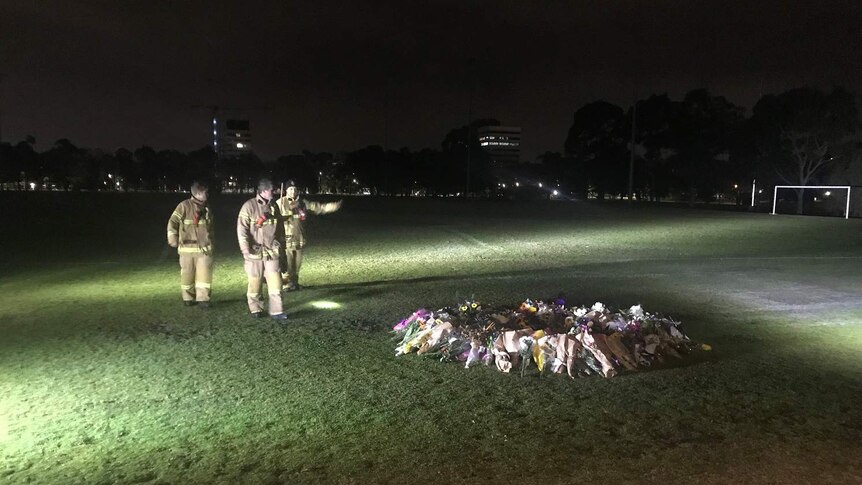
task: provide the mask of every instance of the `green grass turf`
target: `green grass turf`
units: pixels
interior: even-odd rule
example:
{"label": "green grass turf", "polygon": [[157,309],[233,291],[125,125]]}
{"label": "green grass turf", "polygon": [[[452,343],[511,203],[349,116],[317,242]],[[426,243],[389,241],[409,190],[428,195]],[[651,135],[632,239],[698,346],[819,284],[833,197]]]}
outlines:
{"label": "green grass turf", "polygon": [[[288,326],[248,318],[244,300],[245,280],[234,236],[235,217],[244,197],[220,196],[214,202],[218,232],[213,308],[207,311],[180,306],[177,256],[164,243],[165,222],[182,195],[130,194],[0,194],[3,219],[0,235],[0,483],[572,483],[576,482],[855,483],[862,481],[862,275],[862,221],[609,204],[350,198],[341,212],[312,220],[302,282],[309,288],[287,295]],[[714,347],[680,362],[608,380],[531,375],[524,377],[408,356],[395,358],[388,328],[417,308],[450,305],[472,295],[489,304],[516,304],[526,297],[552,297],[560,291],[573,303],[637,304],[682,320],[691,336]],[[316,309],[319,301],[337,302],[337,309]]]}

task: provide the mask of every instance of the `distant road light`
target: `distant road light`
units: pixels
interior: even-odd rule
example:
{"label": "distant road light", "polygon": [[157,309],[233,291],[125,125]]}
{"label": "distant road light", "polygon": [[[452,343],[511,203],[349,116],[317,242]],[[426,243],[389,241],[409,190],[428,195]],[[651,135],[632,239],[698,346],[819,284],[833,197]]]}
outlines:
{"label": "distant road light", "polygon": [[540,183],[538,183],[538,187],[541,188],[543,187],[543,185],[540,181]]}
{"label": "distant road light", "polygon": [[825,193],[825,197],[826,195],[827,197],[831,195],[831,191],[826,191]]}
{"label": "distant road light", "polygon": [[515,186],[518,187],[520,186],[519,182],[515,182]]}
{"label": "distant road light", "polygon": [[244,148],[245,145],[242,143],[237,143],[236,146],[238,148]]}
{"label": "distant road light", "polygon": [[558,195],[558,191],[557,190],[553,190],[553,195],[556,196]]}

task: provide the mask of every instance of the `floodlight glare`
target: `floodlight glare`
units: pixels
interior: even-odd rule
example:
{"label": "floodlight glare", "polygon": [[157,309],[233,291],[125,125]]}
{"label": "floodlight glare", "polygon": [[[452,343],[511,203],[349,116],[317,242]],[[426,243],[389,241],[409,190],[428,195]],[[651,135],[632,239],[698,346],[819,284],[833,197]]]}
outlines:
{"label": "floodlight glare", "polygon": [[236,146],[238,148],[243,148],[244,146],[244,144],[242,143],[237,143]]}
{"label": "floodlight glare", "polygon": [[558,191],[557,190],[553,190],[553,195],[556,196],[558,195]]}
{"label": "floodlight glare", "polygon": [[311,306],[318,309],[337,309],[341,307],[339,303],[331,301],[315,301],[311,302]]}
{"label": "floodlight glare", "polygon": [[543,185],[540,181],[540,183],[538,183],[538,187],[541,188],[543,187]]}

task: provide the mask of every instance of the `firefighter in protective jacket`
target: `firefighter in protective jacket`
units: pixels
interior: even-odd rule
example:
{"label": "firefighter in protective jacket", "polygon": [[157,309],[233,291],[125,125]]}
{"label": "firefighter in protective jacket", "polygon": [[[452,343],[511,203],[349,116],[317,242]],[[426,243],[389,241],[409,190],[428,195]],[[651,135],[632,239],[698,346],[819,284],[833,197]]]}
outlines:
{"label": "firefighter in protective jacket", "polygon": [[299,189],[290,182],[285,192],[277,202],[279,208],[284,217],[284,226],[286,242],[285,249],[285,259],[282,265],[282,277],[286,284],[286,290],[291,291],[299,289],[298,279],[303,257],[302,253],[306,243],[304,227],[305,220],[309,214],[316,214],[320,215],[338,211],[342,205],[342,201],[323,203],[302,199]]}
{"label": "firefighter in protective jacket", "polygon": [[252,316],[258,318],[264,316],[264,307],[261,292],[264,279],[267,286],[269,298],[269,315],[276,319],[283,320],[287,318],[283,310],[281,294],[282,280],[279,265],[279,257],[284,244],[283,219],[278,207],[273,200],[273,183],[268,179],[260,179],[257,196],[245,202],[240,211],[237,222],[237,233],[238,241],[244,260],[244,268],[248,278],[247,301]]}
{"label": "firefighter in protective jacket", "polygon": [[202,308],[208,308],[210,304],[213,261],[213,215],[207,204],[208,188],[204,182],[194,182],[191,187],[191,197],[178,205],[167,222],[167,239],[170,246],[178,249],[181,272],[181,293],[185,306],[197,305]]}

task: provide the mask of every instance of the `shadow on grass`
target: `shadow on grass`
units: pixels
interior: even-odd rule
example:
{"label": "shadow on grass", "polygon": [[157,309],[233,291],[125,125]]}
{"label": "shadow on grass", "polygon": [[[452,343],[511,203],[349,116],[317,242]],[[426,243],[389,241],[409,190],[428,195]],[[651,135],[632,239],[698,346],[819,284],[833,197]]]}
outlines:
{"label": "shadow on grass", "polygon": [[[338,315],[337,321],[353,318],[378,319],[382,316],[390,318],[401,318],[418,308],[439,302],[441,293],[474,294],[483,301],[486,294],[513,293],[524,287],[526,291],[515,298],[550,298],[559,294],[591,296],[611,304],[618,302],[629,304],[642,302],[647,295],[686,318],[699,319],[702,312],[711,311],[672,290],[665,290],[662,274],[649,272],[649,264],[644,264],[646,270],[635,274],[625,272],[633,267],[632,263],[593,263],[539,269],[462,274],[314,285],[297,292],[284,293],[283,299],[288,312],[294,320],[313,320]],[[12,317],[0,315],[1,326],[23,331],[23,335],[12,335],[0,342],[0,347],[11,345],[24,345],[43,339],[56,339],[94,331],[106,331],[155,322],[190,319],[201,320],[201,314],[191,314],[180,306],[171,288],[170,304],[160,303],[159,296],[140,292],[131,285],[128,297],[118,300],[110,296],[110,289],[99,290],[101,282],[129,280],[129,275],[147,267],[91,267],[72,268],[54,271],[43,270],[27,276],[26,285],[68,285],[80,282],[92,282],[96,288],[84,304],[72,295],[41,302],[42,307],[29,310],[25,315]],[[247,318],[246,298],[239,296],[216,299],[205,319],[221,318],[230,321]],[[335,310],[314,309],[310,304],[317,300],[332,300],[343,306]],[[385,297],[397,293],[409,306],[405,308],[392,307]],[[500,305],[515,306],[523,300],[493,302]],[[443,305],[460,303],[453,298],[445,297]],[[590,301],[569,301],[569,304],[590,304]],[[618,285],[619,280],[631,282],[631,285]],[[644,278],[653,284],[644,286]],[[368,305],[376,308],[370,313]]]}

